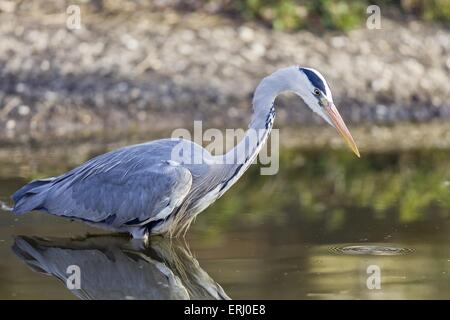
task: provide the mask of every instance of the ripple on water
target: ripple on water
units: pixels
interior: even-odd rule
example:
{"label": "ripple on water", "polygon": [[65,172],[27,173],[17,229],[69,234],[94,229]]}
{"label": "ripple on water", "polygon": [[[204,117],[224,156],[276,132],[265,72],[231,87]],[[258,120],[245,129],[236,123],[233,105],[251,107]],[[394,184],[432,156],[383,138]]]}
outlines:
{"label": "ripple on water", "polygon": [[400,247],[394,246],[372,245],[345,245],[347,246],[333,247],[329,248],[330,252],[335,254],[348,255],[375,255],[379,256],[383,255],[388,256],[402,255],[406,255],[415,251],[411,248]]}

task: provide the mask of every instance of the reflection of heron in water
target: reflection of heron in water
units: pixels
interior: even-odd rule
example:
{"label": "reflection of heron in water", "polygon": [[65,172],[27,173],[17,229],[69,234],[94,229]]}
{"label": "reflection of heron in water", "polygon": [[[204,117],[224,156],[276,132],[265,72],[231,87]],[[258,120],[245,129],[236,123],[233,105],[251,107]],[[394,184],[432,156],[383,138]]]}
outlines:
{"label": "reflection of heron in water", "polygon": [[[24,186],[13,195],[15,214],[22,214],[32,210],[39,210],[56,215],[84,221],[97,226],[117,231],[128,232],[136,238],[145,238],[152,234],[162,234],[177,235],[188,228],[195,216],[224,194],[242,175],[257,156],[262,146],[268,138],[274,122],[275,113],[274,100],[280,94],[287,91],[295,93],[303,99],[308,107],[336,129],[355,153],[359,156],[359,152],[351,135],[333,102],[331,91],[323,76],[316,70],[294,66],[279,70],[262,80],[254,93],[253,102],[253,114],[249,129],[240,143],[224,155],[213,155],[199,145],[185,139],[164,139],[127,147],[101,155],[60,176],[41,180],[36,180]],[[180,157],[180,152],[189,154]]]}
{"label": "reflection of heron in water", "polygon": [[73,273],[67,273],[67,268],[74,265],[80,267],[80,289],[74,289],[70,291],[81,299],[230,299],[221,287],[200,267],[198,262],[190,253],[187,247],[182,244],[168,240],[156,238],[144,247],[139,240],[131,240],[117,236],[95,236],[78,239],[46,239],[35,237],[17,236],[12,249],[26,264],[36,271],[55,276],[66,284],[67,279]]}

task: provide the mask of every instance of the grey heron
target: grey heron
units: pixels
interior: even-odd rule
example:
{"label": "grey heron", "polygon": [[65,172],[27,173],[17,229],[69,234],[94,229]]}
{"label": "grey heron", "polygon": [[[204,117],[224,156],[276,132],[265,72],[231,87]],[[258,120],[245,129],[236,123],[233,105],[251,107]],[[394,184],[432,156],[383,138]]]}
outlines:
{"label": "grey heron", "polygon": [[[35,180],[19,189],[12,197],[15,203],[13,212],[18,215],[34,210],[42,211],[55,215],[85,222],[98,227],[120,232],[128,232],[135,238],[146,238],[150,235],[158,234],[173,237],[185,233],[195,216],[219,198],[239,179],[256,157],[270,134],[275,116],[274,99],[280,94],[287,91],[292,92],[302,98],[307,106],[335,128],[355,154],[360,157],[357,146],[333,102],[331,91],[325,79],[317,70],[296,66],[291,66],[276,71],[262,80],[256,89],[253,98],[253,111],[249,128],[244,137],[234,148],[223,155],[213,155],[194,142],[184,139],[163,139],[125,147],[96,157],[57,177]],[[175,150],[189,150],[190,158],[178,160],[174,158]],[[230,156],[234,157],[233,161],[223,161]],[[192,158],[201,159],[193,162]]]}

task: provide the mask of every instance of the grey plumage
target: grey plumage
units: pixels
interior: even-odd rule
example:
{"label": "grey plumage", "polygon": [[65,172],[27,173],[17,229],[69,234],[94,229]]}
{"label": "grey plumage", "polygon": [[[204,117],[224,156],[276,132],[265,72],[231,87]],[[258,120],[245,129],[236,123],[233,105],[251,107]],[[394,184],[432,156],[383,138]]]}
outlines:
{"label": "grey plumage", "polygon": [[56,215],[85,221],[108,229],[131,232],[138,237],[143,224],[165,219],[161,212],[169,213],[179,206],[192,185],[192,173],[186,168],[161,159],[170,159],[170,152],[172,147],[179,144],[181,140],[167,139],[127,147],[104,154],[90,160],[78,167],[58,177],[34,181],[18,190],[12,197],[15,202],[14,213],[21,214],[33,210],[42,210]]}
{"label": "grey plumage", "polygon": [[162,238],[154,239],[147,246],[142,246],[142,241],[128,239],[116,236],[94,236],[78,239],[44,239],[36,237],[17,236],[12,248],[16,255],[35,271],[53,276],[62,281],[65,287],[71,273],[67,273],[67,268],[72,265],[78,266],[80,271],[80,289],[72,289],[71,292],[81,299],[184,299],[230,299],[221,287],[200,267],[198,262],[182,244]]}
{"label": "grey plumage", "polygon": [[[153,234],[165,234],[176,236],[187,230],[195,216],[223,195],[242,175],[257,156],[271,131],[275,116],[274,101],[278,94],[289,90],[301,96],[308,106],[331,124],[332,121],[327,113],[331,112],[336,120],[337,109],[325,111],[323,103],[319,104],[317,98],[312,92],[316,89],[311,80],[318,81],[325,90],[322,100],[333,106],[331,93],[323,77],[317,71],[295,66],[278,70],[262,80],[256,89],[253,99],[253,113],[249,128],[244,137],[237,146],[224,155],[213,156],[206,150],[196,143],[182,139],[164,139],[127,147],[101,155],[60,176],[31,182],[20,189],[12,196],[15,203],[13,212],[18,215],[35,209],[55,215],[84,221],[93,225],[115,231],[127,232],[136,238],[143,238]],[[344,136],[351,135],[339,117],[338,128]],[[178,157],[180,149],[184,155]]]}

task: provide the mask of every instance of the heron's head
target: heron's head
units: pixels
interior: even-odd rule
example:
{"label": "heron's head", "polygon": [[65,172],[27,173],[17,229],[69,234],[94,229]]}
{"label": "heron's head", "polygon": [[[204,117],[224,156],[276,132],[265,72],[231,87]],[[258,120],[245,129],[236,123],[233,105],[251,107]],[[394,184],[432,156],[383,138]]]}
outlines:
{"label": "heron's head", "polygon": [[337,129],[338,132],[353,152],[360,158],[360,154],[352,136],[334,104],[330,89],[324,77],[316,70],[309,68],[305,68],[299,67],[298,71],[300,72],[300,84],[296,92],[312,110],[324,119],[328,123]]}

